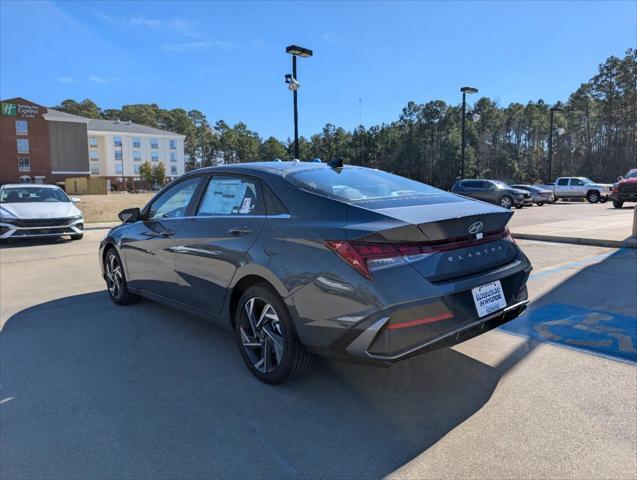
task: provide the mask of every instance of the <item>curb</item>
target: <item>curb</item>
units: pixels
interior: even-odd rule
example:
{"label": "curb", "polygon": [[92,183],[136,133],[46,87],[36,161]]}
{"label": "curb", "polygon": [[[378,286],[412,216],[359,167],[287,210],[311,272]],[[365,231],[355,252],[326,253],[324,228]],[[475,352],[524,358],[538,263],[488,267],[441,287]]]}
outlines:
{"label": "curb", "polygon": [[572,237],[556,236],[536,234],[519,233],[512,232],[512,236],[516,239],[531,240],[557,243],[561,243],[583,245],[616,248],[620,248],[624,247],[637,249],[637,238],[630,238],[626,240],[612,240],[602,239],[584,238]]}

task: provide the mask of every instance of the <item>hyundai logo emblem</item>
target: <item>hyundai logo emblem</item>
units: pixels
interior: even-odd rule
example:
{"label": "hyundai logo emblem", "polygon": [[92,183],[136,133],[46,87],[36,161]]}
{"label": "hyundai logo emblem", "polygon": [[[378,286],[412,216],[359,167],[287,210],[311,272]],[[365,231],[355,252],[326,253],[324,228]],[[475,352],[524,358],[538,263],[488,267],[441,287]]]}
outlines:
{"label": "hyundai logo emblem", "polygon": [[470,234],[477,234],[482,231],[483,227],[483,222],[479,221],[477,221],[470,225],[468,230]]}

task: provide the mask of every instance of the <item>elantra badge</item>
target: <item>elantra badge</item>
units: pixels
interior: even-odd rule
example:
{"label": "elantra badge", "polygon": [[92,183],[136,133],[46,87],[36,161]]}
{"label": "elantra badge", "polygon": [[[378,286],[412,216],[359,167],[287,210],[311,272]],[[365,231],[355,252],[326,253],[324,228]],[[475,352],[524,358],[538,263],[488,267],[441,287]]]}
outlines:
{"label": "elantra badge", "polygon": [[477,234],[481,232],[483,228],[483,222],[479,221],[477,221],[470,225],[468,230],[470,234]]}

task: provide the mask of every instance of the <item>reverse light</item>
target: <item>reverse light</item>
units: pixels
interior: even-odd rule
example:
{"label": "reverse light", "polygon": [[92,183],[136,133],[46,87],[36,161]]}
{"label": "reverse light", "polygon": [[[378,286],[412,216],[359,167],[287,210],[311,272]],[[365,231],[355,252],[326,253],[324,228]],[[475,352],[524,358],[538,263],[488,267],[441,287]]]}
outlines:
{"label": "reverse light", "polygon": [[485,233],[479,238],[475,236],[452,238],[439,241],[415,243],[395,244],[340,241],[326,241],[325,245],[339,256],[352,267],[368,279],[372,280],[371,272],[416,262],[420,261],[436,253],[461,248],[469,247],[498,240],[504,240],[516,244],[507,227],[498,231]]}

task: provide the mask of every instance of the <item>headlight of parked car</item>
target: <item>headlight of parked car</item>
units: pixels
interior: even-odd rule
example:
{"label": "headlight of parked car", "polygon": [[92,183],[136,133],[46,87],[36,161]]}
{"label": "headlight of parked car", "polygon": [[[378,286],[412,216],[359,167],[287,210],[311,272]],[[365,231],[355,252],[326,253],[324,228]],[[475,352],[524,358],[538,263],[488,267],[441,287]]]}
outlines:
{"label": "headlight of parked car", "polygon": [[1,207],[0,208],[0,222],[8,223],[12,223],[18,219],[11,213],[5,209]]}

